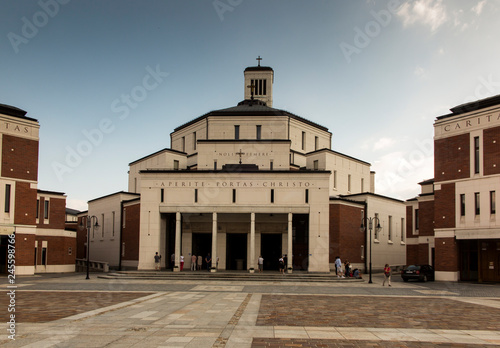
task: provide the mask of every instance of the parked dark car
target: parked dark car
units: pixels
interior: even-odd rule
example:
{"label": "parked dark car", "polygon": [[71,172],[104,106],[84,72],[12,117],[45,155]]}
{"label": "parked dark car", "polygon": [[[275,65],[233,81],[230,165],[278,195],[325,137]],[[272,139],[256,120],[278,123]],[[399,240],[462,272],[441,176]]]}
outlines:
{"label": "parked dark car", "polygon": [[411,279],[413,279],[425,282],[429,280],[434,280],[434,268],[430,265],[409,265],[404,268],[401,272],[402,279],[406,282]]}

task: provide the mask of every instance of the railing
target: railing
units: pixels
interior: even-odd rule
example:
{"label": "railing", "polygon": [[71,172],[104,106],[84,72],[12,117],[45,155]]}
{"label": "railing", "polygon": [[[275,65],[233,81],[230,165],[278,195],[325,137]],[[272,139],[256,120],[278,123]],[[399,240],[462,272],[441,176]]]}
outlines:
{"label": "railing", "polygon": [[[91,271],[105,272],[109,272],[109,262],[95,261],[90,260],[89,263],[89,267]],[[87,260],[85,259],[76,259],[76,271],[78,272],[82,272],[86,271],[87,267]]]}

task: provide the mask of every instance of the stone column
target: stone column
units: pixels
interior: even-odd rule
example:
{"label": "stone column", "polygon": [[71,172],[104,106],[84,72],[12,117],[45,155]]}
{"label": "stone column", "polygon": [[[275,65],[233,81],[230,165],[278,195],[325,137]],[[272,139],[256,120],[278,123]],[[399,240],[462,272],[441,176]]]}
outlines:
{"label": "stone column", "polygon": [[180,264],[181,244],[181,214],[180,212],[176,212],[176,216],[175,237],[175,263],[173,271],[175,272],[179,272],[180,270]]}
{"label": "stone column", "polygon": [[254,273],[255,261],[255,214],[253,211],[251,214],[251,219],[250,240],[250,262],[249,271],[250,273]]}
{"label": "stone column", "polygon": [[213,211],[212,231],[212,247],[211,258],[212,258],[210,271],[212,272],[216,272],[217,260],[217,213]]}
{"label": "stone column", "polygon": [[293,242],[292,244],[293,238],[293,229],[292,227],[293,215],[290,211],[290,213],[288,213],[288,241],[287,239],[288,244],[287,265],[285,265],[287,268],[288,273],[292,273],[293,261]]}

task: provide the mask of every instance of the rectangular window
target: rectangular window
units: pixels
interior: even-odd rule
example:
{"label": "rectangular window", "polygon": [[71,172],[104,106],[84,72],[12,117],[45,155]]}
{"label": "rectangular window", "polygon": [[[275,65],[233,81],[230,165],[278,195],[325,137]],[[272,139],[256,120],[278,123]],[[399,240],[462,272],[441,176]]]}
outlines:
{"label": "rectangular window", "polygon": [[262,126],[261,125],[257,125],[256,128],[256,139],[259,140],[261,139],[261,130]]}
{"label": "rectangular window", "polygon": [[215,159],[214,164],[214,171],[217,170],[217,162]]}
{"label": "rectangular window", "polygon": [[126,208],[124,208],[122,214],[122,228],[125,228],[126,226]]}
{"label": "rectangular window", "polygon": [[182,152],[185,152],[185,138],[183,135],[181,142],[182,142],[181,147],[182,145]]}
{"label": "rectangular window", "polygon": [[41,264],[45,266],[46,264],[47,266],[47,249],[46,247],[42,247]]}
{"label": "rectangular window", "polygon": [[163,187],[160,191],[160,202],[164,202],[164,190]]}
{"label": "rectangular window", "polygon": [[348,187],[347,189],[350,193],[351,189],[351,176],[349,173],[348,178]]}
{"label": "rectangular window", "polygon": [[415,230],[418,231],[419,229],[419,209],[415,209]]}
{"label": "rectangular window", "polygon": [[263,81],[263,93],[261,94],[266,95],[267,95],[267,90],[266,86],[267,88],[267,82],[266,84],[267,80],[265,78]]}
{"label": "rectangular window", "polygon": [[401,242],[404,242],[405,238],[404,239],[405,235],[404,230],[405,223],[404,218],[401,218]]}
{"label": "rectangular window", "polygon": [[364,178],[361,178],[361,192],[364,192]]}
{"label": "rectangular window", "polygon": [[34,265],[36,266],[38,264],[37,261],[37,255],[38,249],[35,245],[34,258]]}
{"label": "rectangular window", "polygon": [[197,203],[198,201],[198,189],[195,189],[194,192],[194,202]]}
{"label": "rectangular window", "polygon": [[336,189],[337,189],[337,172],[338,171],[334,170],[333,175],[333,188]]}
{"label": "rectangular window", "polygon": [[271,189],[271,195],[270,200],[271,198],[271,203],[274,203],[274,197],[275,199],[274,194],[274,189]]}
{"label": "rectangular window", "polygon": [[315,150],[318,150],[319,148],[319,137],[317,136],[315,136]]}
{"label": "rectangular window", "polygon": [[46,200],[44,202],[44,219],[49,219],[49,202],[50,201]]}
{"label": "rectangular window", "polygon": [[305,203],[309,203],[309,191],[307,188],[305,191]]}
{"label": "rectangular window", "polygon": [[[105,228],[104,219],[104,214],[101,214],[101,235],[103,239],[104,237],[104,226]],[[95,227],[92,228],[95,229]]]}
{"label": "rectangular window", "polygon": [[314,170],[318,170],[319,167],[318,160],[314,160],[313,163],[313,168]]}
{"label": "rectangular window", "polygon": [[273,170],[273,162],[271,159],[270,164],[270,170]]}
{"label": "rectangular window", "polygon": [[378,240],[379,238],[379,232],[377,228],[375,228],[379,225],[380,221],[379,218],[379,214],[377,213],[375,213],[374,216],[375,217],[373,221],[374,239]]}
{"label": "rectangular window", "polygon": [[239,125],[235,125],[234,128],[234,138],[235,140],[239,140],[240,136],[240,127]]}
{"label": "rectangular window", "polygon": [[460,216],[465,216],[465,194],[460,194]]}
{"label": "rectangular window", "polygon": [[496,197],[495,191],[490,191],[490,214],[496,214]]}
{"label": "rectangular window", "polygon": [[11,198],[11,184],[6,184],[5,189],[5,212],[8,213],[10,212]]}
{"label": "rectangular window", "polygon": [[193,149],[196,150],[197,146],[197,137],[196,132],[193,132]]}
{"label": "rectangular window", "polygon": [[480,157],[479,150],[480,150],[479,145],[479,137],[474,137],[474,173],[477,174],[480,172],[480,165],[479,161]]}
{"label": "rectangular window", "polygon": [[235,203],[236,203],[236,189],[233,189],[232,192],[232,202]]}
{"label": "rectangular window", "polygon": [[480,215],[480,193],[478,192],[476,192],[474,196],[475,198],[475,215]]}
{"label": "rectangular window", "polygon": [[301,143],[302,150],[305,150],[306,137],[306,133],[304,132],[302,132],[302,145]]}
{"label": "rectangular window", "polygon": [[114,238],[115,234],[115,213],[113,210],[112,215],[112,235]]}
{"label": "rectangular window", "polygon": [[392,241],[392,216],[389,215],[388,218],[388,240],[391,241]]}
{"label": "rectangular window", "polygon": [[40,218],[39,217],[40,202],[37,198],[36,207],[36,219]]}
{"label": "rectangular window", "polygon": [[175,170],[179,170],[179,162],[178,160],[174,160],[173,163],[174,168],[173,169]]}

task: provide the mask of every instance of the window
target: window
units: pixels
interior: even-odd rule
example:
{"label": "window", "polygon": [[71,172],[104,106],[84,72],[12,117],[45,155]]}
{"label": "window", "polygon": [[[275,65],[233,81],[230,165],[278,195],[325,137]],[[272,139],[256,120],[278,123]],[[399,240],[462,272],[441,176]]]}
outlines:
{"label": "window", "polygon": [[307,188],[305,191],[305,203],[309,203],[309,191]]}
{"label": "window", "polygon": [[271,195],[270,200],[271,198],[271,203],[274,203],[274,197],[275,199],[274,194],[274,189],[271,189]]}
{"label": "window", "polygon": [[305,150],[306,134],[305,132],[302,132],[302,150]]}
{"label": "window", "polygon": [[232,192],[232,202],[235,203],[236,203],[236,189],[233,189]]}
{"label": "window", "polygon": [[474,173],[477,174],[480,172],[480,165],[479,160],[480,156],[479,151],[479,137],[474,137]]}
{"label": "window", "polygon": [[318,150],[319,148],[319,137],[317,136],[315,136],[315,150]]}
{"label": "window", "polygon": [[173,163],[174,168],[173,169],[175,170],[179,170],[179,162],[178,160],[174,160]]}
{"label": "window", "polygon": [[460,216],[465,216],[465,194],[461,194],[460,197]]}
{"label": "window", "polygon": [[41,257],[42,257],[41,261],[41,265],[47,265],[47,247],[42,247],[42,253]]}
{"label": "window", "polygon": [[113,210],[112,215],[112,235],[114,238],[115,234],[115,213]]}
{"label": "window", "polygon": [[351,176],[349,173],[348,178],[348,187],[347,189],[350,193],[351,189]]}
{"label": "window", "polygon": [[194,202],[197,203],[198,201],[198,189],[194,189]]}
{"label": "window", "polygon": [[334,170],[333,175],[333,188],[336,189],[337,187],[337,172],[338,171]]}
{"label": "window", "polygon": [[[101,229],[102,227],[101,234],[102,238],[104,238],[104,226],[105,228],[104,219],[104,214],[101,214]],[[92,228],[95,229],[95,228],[96,227]]]}
{"label": "window", "polygon": [[476,192],[475,195],[475,216],[480,215],[480,193]]}
{"label": "window", "polygon": [[261,139],[261,130],[262,126],[261,125],[257,125],[256,128],[256,139],[259,140]]}
{"label": "window", "polygon": [[252,78],[251,83],[254,87],[254,95],[266,95],[267,93],[267,80],[265,79],[258,79],[254,80]]}
{"label": "window", "polygon": [[392,216],[389,215],[388,218],[388,240],[391,241],[392,241]]}
{"label": "window", "polygon": [[314,170],[318,170],[319,166],[318,164],[318,160],[314,160],[313,163],[313,168]]}
{"label": "window", "polygon": [[377,213],[375,213],[374,216],[375,218],[373,222],[373,228],[375,233],[374,234],[374,239],[379,239],[379,232],[381,231],[378,231],[377,226],[378,226],[380,222],[379,218],[379,214]]}
{"label": "window", "polygon": [[193,149],[196,150],[197,146],[197,137],[196,132],[193,132]]}
{"label": "window", "polygon": [[160,191],[160,202],[164,202],[164,190],[163,187]]}
{"label": "window", "polygon": [[496,202],[495,191],[490,191],[490,214],[496,214]]}
{"label": "window", "polygon": [[11,190],[11,186],[10,184],[6,184],[5,189],[5,212],[8,213],[10,212]]}
{"label": "window", "polygon": [[36,207],[36,219],[40,218],[39,217],[40,202],[37,198]]}
{"label": "window", "polygon": [[419,209],[415,209],[415,230],[419,231]]}
{"label": "window", "polygon": [[401,242],[404,242],[405,241],[404,236],[405,238],[404,228],[405,222],[404,220],[406,219],[402,218],[401,219]]}
{"label": "window", "polygon": [[361,192],[364,192],[364,178],[361,178]]}
{"label": "window", "polygon": [[215,159],[214,164],[214,170],[217,170],[217,162]]}
{"label": "window", "polygon": [[44,219],[48,219],[49,217],[49,200],[45,200],[44,203]]}
{"label": "window", "polygon": [[273,170],[273,160],[271,160],[270,163],[270,170]]}
{"label": "window", "polygon": [[185,137],[183,136],[181,140],[182,152],[185,152]]}
{"label": "window", "polygon": [[126,208],[124,208],[122,214],[122,227],[125,228],[126,226]]}
{"label": "window", "polygon": [[240,134],[240,127],[239,125],[235,125],[234,128],[234,138],[235,140],[239,140]]}

